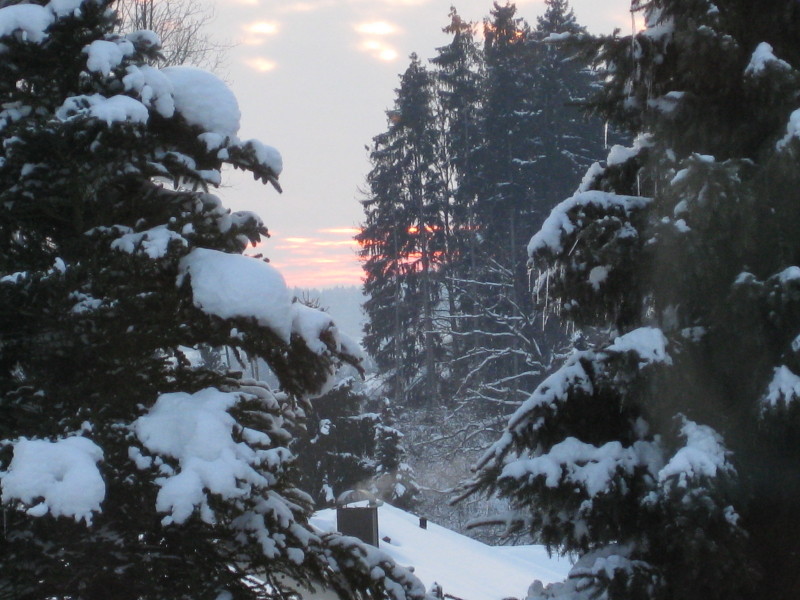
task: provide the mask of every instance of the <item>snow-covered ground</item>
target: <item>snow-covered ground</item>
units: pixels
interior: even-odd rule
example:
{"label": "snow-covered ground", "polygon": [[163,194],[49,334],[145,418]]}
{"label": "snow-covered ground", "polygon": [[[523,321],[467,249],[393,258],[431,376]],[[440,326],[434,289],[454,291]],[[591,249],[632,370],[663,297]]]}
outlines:
{"label": "snow-covered ground", "polygon": [[[415,575],[420,578],[428,589],[435,583],[441,585],[444,593],[465,600],[499,600],[510,597],[525,598],[530,584],[537,579],[546,584],[564,579],[571,566],[568,559],[550,558],[543,546],[514,546],[492,547],[430,522],[425,529],[420,528],[418,517],[384,503],[378,508],[379,538],[388,538],[390,542],[380,541],[380,548],[401,565],[414,567]],[[333,508],[317,512],[311,519],[313,525],[324,531],[336,530],[336,512]]]}

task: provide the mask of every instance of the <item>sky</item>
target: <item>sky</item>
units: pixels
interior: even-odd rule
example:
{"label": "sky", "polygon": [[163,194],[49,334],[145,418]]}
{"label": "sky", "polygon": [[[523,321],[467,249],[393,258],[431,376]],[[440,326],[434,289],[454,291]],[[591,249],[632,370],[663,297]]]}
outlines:
{"label": "sky", "polygon": [[[242,114],[241,139],[256,138],[279,149],[285,166],[280,178],[284,194],[254,182],[238,171],[225,172],[219,195],[231,210],[251,210],[262,216],[272,235],[259,249],[283,274],[290,286],[319,287],[360,284],[362,274],[352,238],[364,216],[360,204],[369,167],[367,149],[373,137],[386,129],[385,111],[392,106],[399,81],[413,51],[425,60],[435,56],[435,49],[450,42],[441,30],[447,23],[451,3],[465,20],[480,22],[489,14],[493,0],[207,0],[217,13],[210,30],[215,39],[231,44],[224,67],[218,71],[236,93]],[[578,21],[594,33],[609,33],[616,27],[630,32],[630,0],[571,0]],[[544,12],[544,0],[518,0],[518,14],[534,27],[537,16]]]}

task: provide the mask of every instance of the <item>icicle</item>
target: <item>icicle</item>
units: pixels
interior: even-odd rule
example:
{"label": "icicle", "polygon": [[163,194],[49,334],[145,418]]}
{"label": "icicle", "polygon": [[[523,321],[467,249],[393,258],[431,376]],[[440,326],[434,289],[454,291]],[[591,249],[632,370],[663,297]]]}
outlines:
{"label": "icicle", "polygon": [[542,313],[542,327],[545,328],[547,320],[547,316],[549,312],[549,283],[550,269],[546,270],[545,291],[545,309]]}

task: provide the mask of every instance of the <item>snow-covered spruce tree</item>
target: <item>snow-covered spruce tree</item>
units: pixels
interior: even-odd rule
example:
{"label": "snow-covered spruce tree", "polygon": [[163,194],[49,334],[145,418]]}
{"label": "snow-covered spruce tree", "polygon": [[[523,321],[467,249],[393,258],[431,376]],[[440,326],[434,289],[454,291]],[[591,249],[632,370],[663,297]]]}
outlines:
{"label": "snow-covered spruce tree", "polygon": [[[202,70],[180,67],[158,70],[145,64],[159,48],[158,37],[146,31],[116,36],[109,0],[57,0],[0,7],[0,426],[0,488],[4,514],[0,540],[0,597],[19,599],[182,599],[267,598],[281,595],[283,575],[330,584],[345,597],[422,598],[422,584],[379,552],[338,536],[317,536],[306,523],[311,499],[287,480],[292,430],[303,416],[302,398],[321,388],[339,361],[358,361],[325,314],[292,302],[281,276],[263,261],[240,254],[267,232],[259,217],[250,213],[231,213],[205,188],[218,184],[223,163],[251,171],[256,178],[276,185],[282,162],[274,148],[237,138],[239,113],[235,98],[220,80]],[[189,363],[186,348],[226,346],[266,360],[281,381],[282,391]]]}
{"label": "snow-covered spruce tree", "polygon": [[372,490],[375,495],[393,505],[407,510],[412,508],[416,505],[420,491],[413,470],[407,462],[406,450],[402,443],[403,433],[395,428],[395,418],[393,408],[387,398],[381,402],[380,415],[380,422],[376,428],[375,435],[375,451],[376,473],[372,483]]}
{"label": "snow-covered spruce tree", "polygon": [[377,434],[381,419],[380,415],[367,407],[368,398],[354,389],[353,378],[347,378],[321,396],[311,401],[312,411],[308,419],[307,429],[302,436],[298,436],[292,448],[298,456],[297,464],[301,487],[311,493],[318,507],[332,507],[340,495],[349,490],[368,488],[376,473],[375,452]]}
{"label": "snow-covered spruce tree", "polygon": [[553,548],[582,555],[566,582],[529,590],[531,598],[702,599],[797,598],[800,592],[797,558],[800,554],[800,337],[800,169],[800,3],[784,0],[655,0],[632,3],[645,16],[646,28],[632,37],[588,41],[607,77],[596,103],[598,111],[639,135],[633,148],[613,147],[605,164],[593,166],[577,193],[555,208],[528,246],[535,273],[564,318],[578,326],[608,332],[607,339],[576,350],[561,369],[545,380],[510,420],[503,436],[482,458],[475,478],[464,491],[495,490],[511,501],[516,511],[503,518],[513,527],[523,527]]}
{"label": "snow-covered spruce tree", "polygon": [[388,130],[374,138],[374,146],[370,156],[372,168],[367,178],[369,188],[363,204],[365,217],[361,232],[357,235],[365,274],[364,291],[369,298],[363,307],[369,318],[365,331],[364,344],[387,377],[387,386],[397,403],[431,404],[438,398],[437,356],[440,352],[441,343],[433,322],[441,288],[438,276],[438,264],[442,256],[444,226],[442,222],[443,181],[435,164],[437,157],[437,138],[433,112],[431,74],[412,53],[410,65],[402,75],[393,109],[387,111]]}
{"label": "snow-covered spruce tree", "polygon": [[536,185],[534,192],[537,204],[549,210],[572,192],[588,167],[604,155],[604,123],[600,118],[587,116],[580,108],[594,89],[595,76],[590,72],[584,59],[567,45],[559,45],[558,41],[570,37],[578,37],[586,33],[586,28],[579,24],[567,0],[545,0],[546,11],[537,20],[537,24],[531,35],[535,57],[533,66],[536,83],[533,90],[535,115],[534,120],[537,135],[534,142],[536,149],[532,170]]}

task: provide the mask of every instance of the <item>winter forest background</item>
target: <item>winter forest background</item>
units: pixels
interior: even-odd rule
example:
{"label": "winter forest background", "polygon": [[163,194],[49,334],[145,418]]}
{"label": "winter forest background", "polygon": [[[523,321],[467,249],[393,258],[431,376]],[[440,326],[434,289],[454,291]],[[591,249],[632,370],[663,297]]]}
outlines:
{"label": "winter forest background", "polygon": [[[222,80],[173,49],[155,9],[186,4],[100,0],[0,1],[0,484],[3,518],[0,552],[0,599],[276,598],[291,595],[290,578],[333,589],[343,598],[414,599],[431,597],[412,572],[355,539],[311,528],[308,516],[354,487],[455,529],[498,543],[533,541],[575,560],[567,580],[526,590],[530,600],[798,598],[800,551],[800,237],[800,2],[785,0],[631,0],[645,27],[631,35],[589,36],[564,0],[548,0],[534,26],[519,18],[514,4],[493,3],[483,24],[465,23],[453,7],[443,25],[451,40],[427,60],[412,54],[381,133],[369,145],[371,165],[363,191],[364,351],[336,325],[336,296],[289,290],[269,261],[243,253],[268,233],[258,214],[229,211],[215,194],[224,164],[245,170],[280,193],[281,154],[258,140],[240,139],[238,102]],[[196,63],[215,69],[213,46],[195,29]]]}

